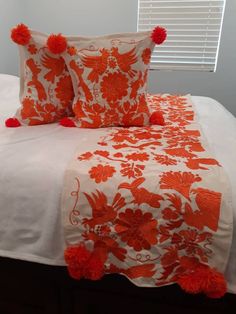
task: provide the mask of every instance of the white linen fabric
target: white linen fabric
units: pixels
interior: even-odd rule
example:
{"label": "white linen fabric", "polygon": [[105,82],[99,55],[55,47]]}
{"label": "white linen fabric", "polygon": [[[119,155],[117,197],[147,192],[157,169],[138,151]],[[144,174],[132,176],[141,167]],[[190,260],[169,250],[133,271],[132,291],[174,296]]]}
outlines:
{"label": "white linen fabric", "polygon": [[[53,265],[66,265],[63,258],[64,244],[64,238],[62,232],[60,203],[64,172],[75,151],[79,141],[87,142],[93,132],[100,132],[95,129],[64,128],[56,124],[44,125],[31,127],[5,128],[4,120],[14,113],[19,104],[19,79],[13,76],[0,74],[0,81],[0,256]],[[207,139],[213,155],[221,163],[229,177],[232,189],[234,216],[234,225],[236,230],[236,119],[219,103],[212,98],[193,96],[192,98],[203,133]],[[234,232],[231,253],[226,272],[229,292],[236,293],[236,232]]]}

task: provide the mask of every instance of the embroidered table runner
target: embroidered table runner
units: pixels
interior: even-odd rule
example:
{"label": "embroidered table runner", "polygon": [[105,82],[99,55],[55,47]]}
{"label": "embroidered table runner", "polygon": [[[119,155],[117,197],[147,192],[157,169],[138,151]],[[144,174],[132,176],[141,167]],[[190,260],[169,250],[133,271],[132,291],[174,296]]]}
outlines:
{"label": "embroidered table runner", "polygon": [[63,221],[66,245],[65,256],[71,276],[78,279],[82,278],[99,279],[104,273],[119,273],[125,275],[136,285],[151,287],[165,285],[177,282],[188,292],[204,292],[211,297],[218,297],[224,295],[226,289],[222,274],[226,266],[231,245],[232,227],[232,211],[230,199],[230,188],[224,171],[209,151],[207,143],[201,133],[190,96],[160,95],[149,95],[150,108],[163,112],[165,120],[165,126],[152,125],[148,127],[110,128],[86,130],[87,135],[81,138],[78,131],[78,148],[66,171],[62,201]]}

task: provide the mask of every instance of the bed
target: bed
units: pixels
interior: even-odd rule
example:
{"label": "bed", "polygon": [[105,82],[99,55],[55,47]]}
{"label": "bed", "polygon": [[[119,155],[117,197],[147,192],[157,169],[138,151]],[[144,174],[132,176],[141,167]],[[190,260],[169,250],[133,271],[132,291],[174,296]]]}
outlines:
{"label": "bed", "polygon": [[[0,261],[2,277],[0,285],[1,296],[0,305],[1,313],[114,313],[124,311],[159,313],[163,311],[181,313],[211,313],[232,312],[232,306],[236,306],[236,236],[234,232],[230,255],[225,275],[228,283],[228,293],[224,298],[217,300],[210,300],[203,296],[193,296],[187,295],[174,285],[151,289],[136,287],[125,278],[117,275],[109,275],[96,282],[92,282],[87,280],[75,281],[68,276],[63,255],[65,247],[61,225],[60,203],[64,171],[76,148],[78,136],[85,142],[89,139],[89,132],[74,128],[63,128],[56,124],[38,126],[27,128],[9,129],[4,128],[4,120],[15,112],[18,105],[19,81],[17,77],[0,74],[0,159],[1,168],[0,177]],[[236,153],[236,120],[223,106],[213,99],[207,97],[193,96],[192,98],[200,125],[214,155],[224,168],[231,184],[234,220],[236,224],[236,169],[235,165]]]}

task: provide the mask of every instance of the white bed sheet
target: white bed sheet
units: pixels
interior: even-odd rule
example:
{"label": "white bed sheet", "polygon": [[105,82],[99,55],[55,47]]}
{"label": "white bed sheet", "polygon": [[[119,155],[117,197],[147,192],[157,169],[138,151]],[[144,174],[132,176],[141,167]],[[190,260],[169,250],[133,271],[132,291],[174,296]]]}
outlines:
{"label": "white bed sheet", "polygon": [[[0,74],[0,256],[13,258],[51,265],[66,265],[63,258],[64,244],[61,223],[60,201],[61,195],[64,171],[80,141],[89,141],[89,133],[95,131],[87,129],[65,128],[55,124],[14,129],[4,128],[4,120],[13,114],[19,105],[18,97],[19,91],[19,79],[14,76]],[[229,178],[232,189],[232,197],[234,212],[234,225],[236,230],[236,120],[220,103],[209,97],[192,96],[201,127],[214,156],[223,166]],[[229,292],[236,293],[236,232],[234,232],[232,247],[226,274]]]}

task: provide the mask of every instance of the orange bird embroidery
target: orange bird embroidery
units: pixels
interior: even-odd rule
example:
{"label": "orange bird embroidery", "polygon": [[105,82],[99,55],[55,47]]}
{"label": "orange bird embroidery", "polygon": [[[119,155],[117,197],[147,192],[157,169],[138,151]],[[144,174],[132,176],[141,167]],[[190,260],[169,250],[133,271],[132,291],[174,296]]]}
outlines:
{"label": "orange bird embroidery", "polygon": [[115,48],[112,48],[112,56],[116,58],[117,62],[118,65],[121,70],[122,71],[126,73],[131,77],[134,77],[137,71],[131,69],[131,65],[135,64],[137,61],[137,57],[135,53],[135,48],[127,52],[122,54],[120,53],[119,52],[117,47],[113,47]]}
{"label": "orange bird embroidery", "polygon": [[146,180],[143,178],[139,178],[135,180],[131,184],[127,183],[121,183],[118,188],[121,189],[121,188],[130,190],[134,198],[133,203],[139,205],[145,203],[151,206],[151,207],[158,208],[160,207],[160,201],[165,199],[163,197],[157,194],[150,192],[144,188],[139,188],[139,184],[140,185]]}
{"label": "orange bird embroidery", "polygon": [[40,67],[36,64],[34,60],[31,58],[26,61],[26,63],[32,73],[32,80],[28,82],[27,86],[31,87],[31,86],[35,88],[37,92],[39,101],[42,101],[47,99],[47,96],[43,85],[38,79],[38,75],[41,71]]}
{"label": "orange bird embroidery", "polygon": [[50,70],[44,76],[44,77],[46,80],[51,82],[54,83],[55,79],[56,76],[60,76],[64,70],[65,68],[65,64],[64,60],[60,57],[61,58],[54,58],[46,54],[42,57],[41,61],[44,67],[45,67]]}
{"label": "orange bird embroidery", "polygon": [[82,57],[82,61],[84,66],[92,69],[89,75],[88,74],[88,79],[92,82],[98,82],[100,76],[105,73],[108,63],[109,53],[107,49],[102,49],[100,50],[101,54],[100,56],[86,56]]}
{"label": "orange bird embroidery", "polygon": [[111,205],[108,204],[108,201],[106,195],[102,192],[96,190],[97,194],[93,193],[90,195],[86,193],[84,193],[92,209],[92,216],[94,216],[90,219],[85,218],[82,223],[85,224],[89,226],[90,228],[94,228],[96,225],[100,225],[106,223],[115,219],[117,214],[117,210],[118,210],[125,206],[125,201],[123,197],[122,198],[120,193],[116,194]]}
{"label": "orange bird embroidery", "polygon": [[70,63],[70,66],[71,68],[75,73],[78,79],[78,88],[82,88],[83,91],[85,95],[86,101],[88,101],[88,102],[93,100],[93,97],[88,87],[83,79],[82,75],[84,70],[79,67],[73,59]]}
{"label": "orange bird embroidery", "polygon": [[221,197],[221,193],[202,188],[192,189],[192,193],[196,195],[195,200],[199,210],[192,210],[191,206],[187,203],[185,206],[185,212],[183,216],[187,224],[201,230],[206,226],[210,229],[216,232],[218,228],[218,224],[220,213]]}

